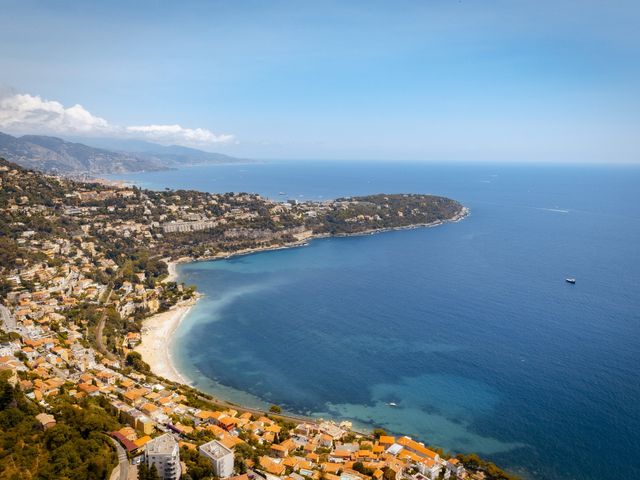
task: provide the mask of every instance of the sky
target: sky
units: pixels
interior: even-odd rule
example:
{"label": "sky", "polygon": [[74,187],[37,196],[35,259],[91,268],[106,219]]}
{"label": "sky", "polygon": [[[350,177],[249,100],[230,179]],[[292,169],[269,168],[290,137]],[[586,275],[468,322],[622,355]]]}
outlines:
{"label": "sky", "polygon": [[142,139],[167,144],[178,144],[250,158],[466,161],[640,163],[640,2],[634,0],[589,1],[460,0],[418,1],[248,1],[59,1],[0,0],[0,131],[13,134],[52,134],[64,137],[105,137]]}

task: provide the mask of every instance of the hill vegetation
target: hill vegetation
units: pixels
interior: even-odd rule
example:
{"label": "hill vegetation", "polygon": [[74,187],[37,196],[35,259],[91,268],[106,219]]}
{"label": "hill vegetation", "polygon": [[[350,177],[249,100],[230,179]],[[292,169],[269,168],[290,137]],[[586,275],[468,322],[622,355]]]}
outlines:
{"label": "hill vegetation", "polygon": [[108,478],[111,471],[117,463],[114,449],[107,436],[102,433],[119,428],[118,423],[101,405],[99,399],[88,399],[77,402],[69,396],[60,396],[52,406],[52,411],[57,421],[56,425],[45,429],[35,417],[43,411],[22,393],[19,388],[14,388],[8,380],[8,372],[0,370],[0,479],[20,480],[25,479],[58,479],[83,480]]}

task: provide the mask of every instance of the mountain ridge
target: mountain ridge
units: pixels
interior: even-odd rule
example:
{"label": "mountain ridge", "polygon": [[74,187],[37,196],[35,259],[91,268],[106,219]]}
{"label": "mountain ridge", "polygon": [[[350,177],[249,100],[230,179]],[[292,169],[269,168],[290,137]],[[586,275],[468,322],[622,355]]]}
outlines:
{"label": "mountain ridge", "polygon": [[37,135],[24,135],[19,137],[0,132],[0,156],[26,168],[65,175],[74,174],[102,174],[165,170],[187,165],[200,164],[218,164],[245,161],[231,156],[180,146],[165,146],[141,141],[137,151],[131,151],[91,146],[78,142],[69,141],[55,136]]}

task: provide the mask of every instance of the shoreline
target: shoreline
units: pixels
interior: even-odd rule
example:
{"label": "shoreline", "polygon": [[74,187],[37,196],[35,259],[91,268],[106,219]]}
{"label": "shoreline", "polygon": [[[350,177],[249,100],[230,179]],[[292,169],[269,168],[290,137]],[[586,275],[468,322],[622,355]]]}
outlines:
{"label": "shoreline", "polygon": [[162,260],[167,266],[168,272],[168,276],[161,280],[161,284],[162,283],[178,282],[179,274],[177,270],[177,265],[183,263],[190,263],[195,260],[190,257],[182,257],[176,260],[172,260],[169,258],[163,258]]}
{"label": "shoreline", "polygon": [[191,382],[175,366],[170,349],[174,333],[201,296],[199,294],[196,298],[175,305],[165,312],[155,314],[143,320],[141,332],[141,343],[133,349],[141,355],[143,361],[149,364],[152,373],[167,380],[189,386]]}
{"label": "shoreline", "polygon": [[[175,367],[170,349],[175,332],[192,308],[203,295],[196,293],[196,297],[186,302],[177,304],[165,312],[155,314],[143,320],[141,334],[142,339],[140,344],[134,349],[150,367],[153,374],[173,382],[183,384],[191,387],[192,383],[188,378]],[[467,207],[463,207],[460,212],[450,219],[427,223],[367,230],[360,232],[334,235],[330,234],[313,235],[301,240],[285,244],[242,249],[231,253],[219,252],[209,257],[196,258],[185,256],[172,261],[169,257],[162,260],[167,264],[168,276],[161,283],[177,282],[179,275],[177,268],[178,264],[220,260],[263,252],[281,250],[307,246],[311,240],[334,237],[338,238],[364,236],[396,231],[435,227],[448,223],[457,223],[471,214]],[[238,408],[247,408],[239,404]],[[221,398],[224,403],[229,402]]]}

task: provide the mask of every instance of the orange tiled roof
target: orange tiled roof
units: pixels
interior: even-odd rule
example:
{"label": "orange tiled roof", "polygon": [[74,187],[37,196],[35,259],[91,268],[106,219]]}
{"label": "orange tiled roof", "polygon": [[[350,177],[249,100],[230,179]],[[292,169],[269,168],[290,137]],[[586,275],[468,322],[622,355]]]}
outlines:
{"label": "orange tiled roof", "polygon": [[273,460],[266,456],[261,456],[259,459],[260,466],[264,469],[269,473],[276,475],[281,475],[285,471],[286,467],[281,463],[277,463],[273,461]]}
{"label": "orange tiled roof", "polygon": [[396,443],[401,445],[408,449],[412,450],[419,455],[423,457],[436,458],[437,453],[425,447],[424,445],[417,442],[406,436],[398,439]]}

